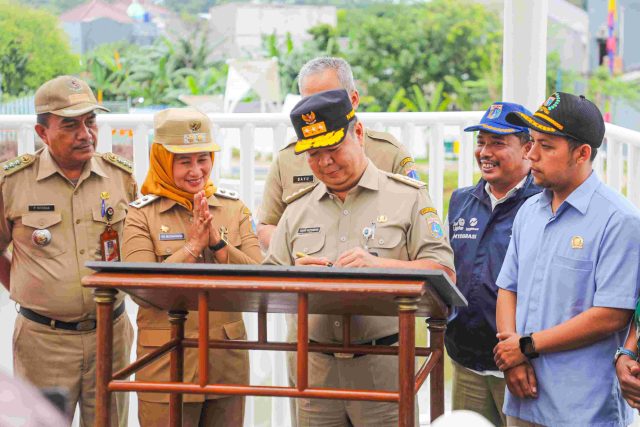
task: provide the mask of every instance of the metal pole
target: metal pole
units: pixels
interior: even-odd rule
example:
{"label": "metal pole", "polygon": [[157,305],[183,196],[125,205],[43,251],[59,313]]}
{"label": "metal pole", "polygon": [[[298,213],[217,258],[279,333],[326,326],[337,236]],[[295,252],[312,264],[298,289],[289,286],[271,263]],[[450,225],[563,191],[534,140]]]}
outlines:
{"label": "metal pole", "polygon": [[546,71],[547,37],[548,0],[505,0],[504,7],[503,67],[503,101],[513,102],[521,104],[533,111],[546,99]]}

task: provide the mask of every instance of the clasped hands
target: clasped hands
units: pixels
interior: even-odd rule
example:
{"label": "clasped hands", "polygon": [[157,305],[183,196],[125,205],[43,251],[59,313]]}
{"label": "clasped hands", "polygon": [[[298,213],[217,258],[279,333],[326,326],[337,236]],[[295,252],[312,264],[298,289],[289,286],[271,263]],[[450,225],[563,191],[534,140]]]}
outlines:
{"label": "clasped hands", "polygon": [[512,394],[520,398],[537,398],[537,382],[534,370],[526,356],[520,351],[520,335],[514,332],[497,333],[497,337],[500,341],[494,348],[494,359],[498,368],[504,373],[507,386]]}
{"label": "clasped hands", "polygon": [[[333,264],[333,266],[338,267],[360,268],[367,267],[380,267],[380,259],[359,247],[355,247],[342,253]],[[331,265],[331,261],[325,257],[304,256],[295,260],[295,266],[327,266]]]}
{"label": "clasped hands", "polygon": [[616,362],[615,367],[623,397],[630,406],[635,409],[640,410],[640,363],[637,361],[626,355],[621,355]]}
{"label": "clasped hands", "polygon": [[212,224],[213,217],[209,211],[208,202],[203,190],[194,195],[193,208],[193,219],[188,231],[188,243],[197,254],[201,254],[205,247],[216,245],[221,240],[220,232]]}

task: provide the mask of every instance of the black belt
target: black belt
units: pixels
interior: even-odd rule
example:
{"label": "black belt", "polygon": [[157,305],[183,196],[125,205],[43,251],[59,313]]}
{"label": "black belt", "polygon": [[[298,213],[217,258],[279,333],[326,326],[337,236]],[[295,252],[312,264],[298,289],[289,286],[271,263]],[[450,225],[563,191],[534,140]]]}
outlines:
{"label": "black belt", "polygon": [[[27,308],[21,306],[19,312],[26,318],[37,323],[49,326],[53,329],[59,329],[77,331],[92,331],[96,329],[96,319],[89,319],[78,322],[66,322],[55,320],[37,313]],[[123,314],[125,310],[125,304],[123,303],[113,311],[113,319],[115,320]]]}
{"label": "black belt", "polygon": [[[396,333],[391,335],[369,341],[361,343],[355,345],[364,345],[377,346],[375,345],[386,346],[393,345],[399,341],[399,335],[400,334]],[[352,353],[354,354],[346,353],[323,353],[323,354],[339,358],[356,358],[367,355],[364,353]],[[310,340],[311,343],[317,343],[316,341]]]}

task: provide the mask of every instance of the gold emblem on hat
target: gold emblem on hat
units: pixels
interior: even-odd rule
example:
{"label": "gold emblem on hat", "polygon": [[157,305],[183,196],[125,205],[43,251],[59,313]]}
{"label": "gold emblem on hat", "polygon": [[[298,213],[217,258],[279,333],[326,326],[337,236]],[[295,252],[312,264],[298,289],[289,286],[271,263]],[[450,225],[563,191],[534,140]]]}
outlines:
{"label": "gold emblem on hat", "polygon": [[80,83],[77,79],[71,79],[69,82],[68,87],[72,90],[77,91],[79,91],[83,88],[82,87]]}
{"label": "gold emblem on hat", "polygon": [[108,192],[101,192],[100,195],[101,200],[106,200],[110,198],[110,193]]}
{"label": "gold emblem on hat", "polygon": [[388,220],[387,216],[383,215],[379,215],[377,218],[377,222],[380,223],[384,223],[388,221]]}
{"label": "gold emblem on hat", "polygon": [[302,114],[301,116],[302,120],[306,122],[307,124],[311,124],[315,123],[316,119],[316,116],[314,112],[313,111],[307,114]]}
{"label": "gold emblem on hat", "polygon": [[584,239],[580,236],[573,236],[571,240],[571,245],[572,249],[583,249],[584,243]]}
{"label": "gold emblem on hat", "polygon": [[192,132],[198,132],[201,128],[201,122],[199,121],[193,121],[189,123],[189,127]]}
{"label": "gold emblem on hat", "polygon": [[160,230],[163,233],[168,233],[170,228],[169,227],[165,225],[161,225]]}

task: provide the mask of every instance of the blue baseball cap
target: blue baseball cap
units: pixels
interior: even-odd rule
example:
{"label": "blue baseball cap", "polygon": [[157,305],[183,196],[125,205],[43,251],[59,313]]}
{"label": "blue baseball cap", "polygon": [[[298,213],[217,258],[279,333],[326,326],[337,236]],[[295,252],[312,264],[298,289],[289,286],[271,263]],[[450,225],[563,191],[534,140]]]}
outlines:
{"label": "blue baseball cap", "polygon": [[480,124],[468,127],[463,130],[466,132],[481,131],[502,135],[518,133],[522,132],[529,133],[528,127],[509,123],[506,118],[509,113],[519,112],[530,116],[531,114],[526,108],[519,104],[504,102],[494,102],[489,108],[482,117]]}

